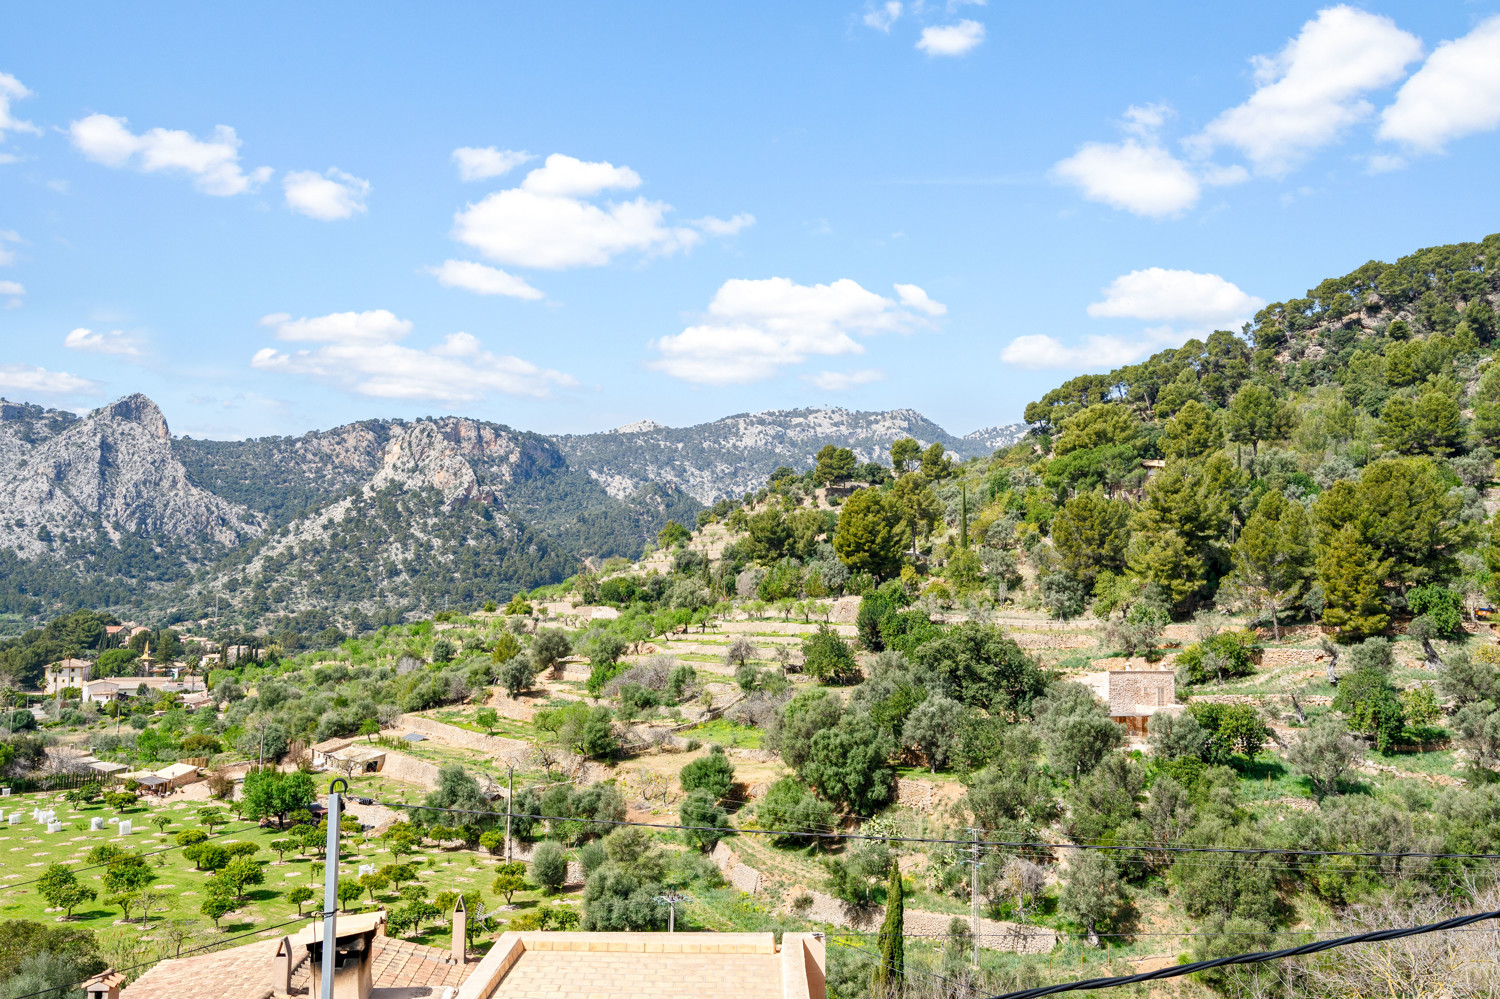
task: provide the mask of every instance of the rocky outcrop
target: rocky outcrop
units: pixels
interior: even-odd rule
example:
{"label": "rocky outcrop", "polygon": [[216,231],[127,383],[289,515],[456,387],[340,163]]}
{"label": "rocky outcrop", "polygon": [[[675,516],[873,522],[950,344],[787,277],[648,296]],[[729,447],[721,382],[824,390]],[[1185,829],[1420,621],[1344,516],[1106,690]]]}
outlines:
{"label": "rocky outcrop", "polygon": [[94,411],[81,419],[63,421],[30,413],[28,408],[6,407],[0,425],[0,523],[0,547],[12,548],[23,558],[36,558],[52,550],[52,539],[104,531],[112,540],[127,532],[160,539],[205,540],[229,546],[260,533],[262,525],[252,512],[191,483],[181,462],[173,454],[171,436],[165,417],[151,400],[137,393]]}

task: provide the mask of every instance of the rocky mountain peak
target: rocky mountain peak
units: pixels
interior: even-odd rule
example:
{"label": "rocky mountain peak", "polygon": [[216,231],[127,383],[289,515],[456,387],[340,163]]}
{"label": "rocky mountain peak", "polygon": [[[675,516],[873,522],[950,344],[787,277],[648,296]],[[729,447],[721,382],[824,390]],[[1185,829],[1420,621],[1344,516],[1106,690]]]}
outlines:
{"label": "rocky mountain peak", "polygon": [[149,435],[159,440],[169,441],[171,437],[166,418],[154,401],[143,394],[135,393],[118,400],[92,412],[87,419],[98,421],[115,421],[136,424]]}
{"label": "rocky mountain peak", "polygon": [[259,532],[257,519],[243,508],[192,484],[174,453],[165,418],[154,402],[142,395],[132,395],[94,411],[84,419],[62,423],[44,436],[29,421],[0,422],[0,507],[9,515],[0,522],[0,548],[13,548],[25,558],[47,553],[51,537],[89,534],[97,528],[114,537],[124,532],[179,539],[203,537],[228,545]]}
{"label": "rocky mountain peak", "polygon": [[436,420],[418,422],[396,429],[385,447],[380,468],[368,484],[375,491],[394,485],[406,489],[434,488],[443,495],[445,509],[450,510],[462,503],[477,501],[496,503],[496,491],[481,481],[474,463],[481,463],[489,478],[510,482],[522,449],[514,437],[493,425],[466,418],[447,417]]}

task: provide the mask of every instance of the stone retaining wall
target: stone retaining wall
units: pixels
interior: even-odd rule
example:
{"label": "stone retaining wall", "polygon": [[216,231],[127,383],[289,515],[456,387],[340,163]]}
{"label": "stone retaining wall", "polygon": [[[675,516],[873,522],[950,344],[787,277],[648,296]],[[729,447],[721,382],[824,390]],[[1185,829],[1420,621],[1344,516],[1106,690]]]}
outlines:
{"label": "stone retaining wall", "polygon": [[1319,649],[1272,648],[1262,650],[1258,667],[1262,670],[1299,665],[1309,665],[1326,661],[1327,655]]}
{"label": "stone retaining wall", "polygon": [[[1056,945],[1057,934],[1049,929],[981,918],[979,930],[980,947],[1026,954],[1047,953]],[[884,906],[874,906],[864,910],[854,910],[832,896],[811,890],[812,906],[802,915],[810,921],[865,930],[879,926],[884,918]],[[749,895],[759,890],[764,880],[759,871],[741,862],[731,848],[722,840],[709,855],[732,885]],[[911,935],[933,938],[945,938],[954,915],[907,909],[903,913],[904,931]]]}
{"label": "stone retaining wall", "polygon": [[396,729],[418,732],[444,744],[477,751],[501,760],[513,760],[519,763],[529,751],[529,744],[519,740],[487,735],[444,723],[418,714],[403,714],[389,727]]}
{"label": "stone retaining wall", "polygon": [[416,784],[428,790],[437,790],[439,768],[435,765],[394,750],[386,749],[386,754],[381,773],[395,780]]}
{"label": "stone retaining wall", "polygon": [[740,862],[737,855],[721,840],[715,847],[710,856],[730,883],[741,891],[752,894],[759,890],[763,879],[759,871]]}
{"label": "stone retaining wall", "polygon": [[[1058,939],[1056,932],[1050,929],[982,918],[979,922],[979,945],[986,949],[1026,954],[1043,954],[1052,950]],[[884,920],[884,906],[874,906],[864,910],[853,910],[837,899],[821,892],[810,891],[813,903],[804,916],[811,921],[868,931],[879,927]],[[903,913],[904,932],[909,935],[935,939],[946,938],[953,919],[958,918],[968,925],[969,917],[907,908]]]}

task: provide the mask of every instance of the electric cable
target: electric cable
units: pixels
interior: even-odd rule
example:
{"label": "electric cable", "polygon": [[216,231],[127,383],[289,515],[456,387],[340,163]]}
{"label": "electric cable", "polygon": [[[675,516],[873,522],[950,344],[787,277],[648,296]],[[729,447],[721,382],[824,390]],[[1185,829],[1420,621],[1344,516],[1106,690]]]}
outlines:
{"label": "electric cable", "polygon": [[1139,974],[1088,979],[999,994],[988,999],[1030,999],[1070,991],[1096,990],[1178,977],[1220,967],[1263,963],[1362,943],[1383,942],[1413,936],[1456,929],[1489,919],[1500,919],[1500,909],[1461,916],[1433,924],[1375,931],[1323,940],[1278,950],[1245,953],[1169,967]]}

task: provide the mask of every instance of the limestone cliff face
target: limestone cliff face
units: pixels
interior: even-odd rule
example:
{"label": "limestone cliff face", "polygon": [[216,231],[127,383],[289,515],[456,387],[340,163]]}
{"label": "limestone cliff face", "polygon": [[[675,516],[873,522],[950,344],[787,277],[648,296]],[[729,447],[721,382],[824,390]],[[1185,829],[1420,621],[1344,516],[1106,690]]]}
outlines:
{"label": "limestone cliff face", "polygon": [[0,548],[13,548],[24,558],[37,557],[49,550],[48,536],[90,534],[101,529],[113,539],[123,531],[170,539],[204,539],[230,546],[260,533],[261,525],[251,512],[192,484],[173,452],[170,431],[161,410],[149,399],[136,393],[78,419],[32,407],[0,406]]}
{"label": "limestone cliff face", "polygon": [[480,502],[505,506],[505,488],[532,467],[560,465],[558,455],[540,439],[529,440],[497,425],[464,418],[446,417],[403,426],[394,431],[383,452],[381,467],[372,477],[367,488],[376,492],[395,485],[403,489],[434,489],[441,493],[445,510],[452,510],[461,503]]}

